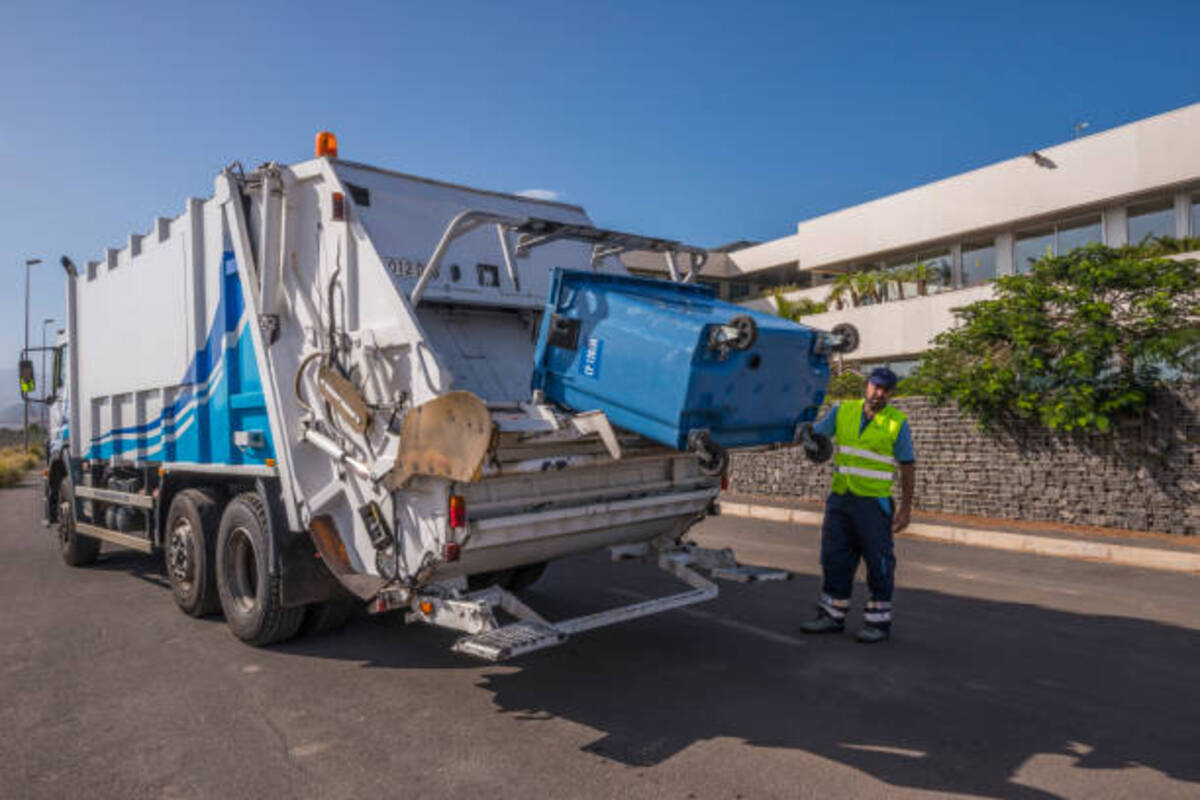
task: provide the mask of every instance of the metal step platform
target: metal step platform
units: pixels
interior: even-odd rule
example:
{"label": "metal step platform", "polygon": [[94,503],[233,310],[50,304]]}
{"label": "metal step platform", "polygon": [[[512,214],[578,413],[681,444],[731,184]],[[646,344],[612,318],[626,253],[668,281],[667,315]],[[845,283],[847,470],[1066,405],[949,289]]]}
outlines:
{"label": "metal step platform", "polygon": [[[574,634],[714,599],[718,593],[717,586],[691,568],[698,567],[710,571],[713,577],[744,583],[772,580],[785,580],[791,576],[787,571],[738,564],[729,550],[714,551],[688,544],[657,552],[648,544],[612,548],[614,559],[639,558],[656,561],[658,567],[689,586],[685,591],[556,622],[546,620],[508,591],[495,586],[467,594],[455,592],[444,594],[431,593],[415,596],[406,619],[459,630],[467,634],[452,645],[454,651],[489,661],[500,661],[559,645]],[[517,619],[514,623],[499,625],[493,611],[498,607]]]}
{"label": "metal step platform", "polygon": [[731,567],[716,567],[711,570],[712,578],[743,583],[774,581],[785,581],[791,579],[791,573],[785,570],[746,565],[739,565]]}
{"label": "metal step platform", "polygon": [[451,647],[454,651],[491,661],[499,661],[562,644],[569,637],[550,625],[534,621],[520,621],[478,634],[461,638]]}

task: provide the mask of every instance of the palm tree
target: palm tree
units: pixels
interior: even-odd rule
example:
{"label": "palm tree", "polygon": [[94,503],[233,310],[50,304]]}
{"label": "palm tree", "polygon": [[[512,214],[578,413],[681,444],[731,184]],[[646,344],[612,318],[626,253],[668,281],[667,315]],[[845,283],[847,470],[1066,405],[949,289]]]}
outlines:
{"label": "palm tree", "polygon": [[828,310],[825,303],[818,302],[806,297],[802,297],[794,301],[787,298],[782,291],[778,290],[771,294],[773,298],[778,316],[795,321],[806,315],[822,313]]}
{"label": "palm tree", "polygon": [[878,270],[872,270],[852,274],[853,281],[861,300],[870,299],[873,303],[878,303],[880,299],[879,287],[880,281],[880,275]]}
{"label": "palm tree", "polygon": [[916,282],[918,295],[923,296],[927,295],[928,284],[932,280],[937,279],[940,273],[938,269],[923,261],[919,261],[911,268],[911,278]]}
{"label": "palm tree", "polygon": [[853,307],[857,307],[860,303],[860,298],[855,280],[855,275],[851,273],[842,273],[835,279],[830,292],[826,299],[826,303],[833,303],[838,310],[842,310],[848,297]]}
{"label": "palm tree", "polygon": [[775,305],[777,315],[787,319],[793,319],[794,305],[790,300],[788,300],[782,291],[777,290],[770,293]]}

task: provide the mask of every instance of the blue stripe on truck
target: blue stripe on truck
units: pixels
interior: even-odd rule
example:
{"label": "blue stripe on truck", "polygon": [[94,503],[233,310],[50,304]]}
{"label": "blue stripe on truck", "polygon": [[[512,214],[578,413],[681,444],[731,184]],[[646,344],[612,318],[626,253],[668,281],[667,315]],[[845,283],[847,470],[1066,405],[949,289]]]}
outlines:
{"label": "blue stripe on truck", "polygon": [[[137,453],[140,459],[158,462],[181,461],[226,464],[261,464],[275,455],[262,388],[235,258],[231,251],[224,251],[222,265],[221,294],[204,346],[197,351],[180,383],[187,388],[153,420],[140,425],[112,429],[92,438],[85,458],[102,459],[125,453]],[[264,447],[242,450],[233,445],[233,431],[258,429],[263,435]]]}

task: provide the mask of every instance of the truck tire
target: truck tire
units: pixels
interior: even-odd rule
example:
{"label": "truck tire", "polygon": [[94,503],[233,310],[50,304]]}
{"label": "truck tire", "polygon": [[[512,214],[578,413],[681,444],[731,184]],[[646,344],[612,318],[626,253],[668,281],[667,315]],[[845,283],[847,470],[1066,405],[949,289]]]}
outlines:
{"label": "truck tire", "polygon": [[532,586],[543,574],[547,566],[547,562],[539,562],[502,570],[475,574],[468,577],[468,591],[477,591],[493,586],[499,586],[508,591],[516,593]]}
{"label": "truck tire", "polygon": [[301,635],[321,635],[333,632],[342,628],[349,622],[360,604],[354,598],[338,598],[309,605],[305,612],[303,622],[300,628]]}
{"label": "truck tire", "polygon": [[305,610],[303,606],[285,608],[281,604],[279,577],[270,575],[270,548],[268,540],[266,511],[257,494],[247,491],[235,497],[227,506],[221,518],[216,548],[216,579],[220,602],[230,629],[239,639],[253,646],[261,646],[283,641],[294,636],[302,623]]}
{"label": "truck tire", "polygon": [[221,517],[219,496],[209,489],[188,488],[176,494],[169,508],[164,535],[164,563],[175,602],[184,613],[197,618],[216,613],[221,607],[216,581],[215,558],[217,535]]}
{"label": "truck tire", "polygon": [[100,540],[81,535],[77,532],[75,524],[74,497],[69,477],[64,476],[59,483],[58,497],[59,501],[58,528],[61,555],[66,564],[73,567],[87,566],[96,562],[101,548]]}
{"label": "truck tire", "polygon": [[504,584],[504,588],[515,593],[520,592],[530,587],[542,577],[547,567],[547,562],[539,562],[518,567],[513,570],[512,574]]}

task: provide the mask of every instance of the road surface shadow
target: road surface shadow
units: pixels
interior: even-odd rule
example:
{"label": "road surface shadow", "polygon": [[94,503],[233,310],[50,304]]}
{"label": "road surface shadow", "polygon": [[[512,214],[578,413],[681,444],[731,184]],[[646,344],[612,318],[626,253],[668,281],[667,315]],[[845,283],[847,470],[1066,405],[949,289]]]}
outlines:
{"label": "road surface shadow", "polygon": [[[1200,783],[1196,743],[1200,727],[1200,632],[1144,619],[1080,614],[1020,603],[991,601],[905,587],[898,590],[896,638],[882,646],[858,646],[850,634],[810,637],[795,633],[798,622],[810,614],[818,578],[802,575],[787,583],[746,586],[724,584],[716,602],[579,635],[557,648],[530,655],[493,670],[449,651],[455,633],[404,623],[399,613],[358,620],[341,633],[297,639],[273,649],[305,656],[361,662],[368,668],[397,670],[442,669],[481,673],[478,686],[493,693],[497,709],[519,721],[560,717],[602,732],[585,750],[631,767],[658,765],[697,742],[718,738],[740,739],[752,746],[803,750],[862,771],[893,786],[987,796],[1045,797],[1054,795],[1012,781],[1020,767],[1038,754],[1061,754],[1082,769],[1122,769],[1140,764],[1182,781]],[[669,592],[660,572],[637,564],[608,565],[601,555],[555,563],[525,601],[551,619],[561,619]],[[166,588],[161,559],[115,550],[90,569],[128,573]]]}
{"label": "road surface shadow", "polygon": [[[1054,796],[1012,781],[1017,770],[1036,754],[1064,754],[1082,769],[1118,769],[1141,764],[1183,781],[1200,782],[1196,743],[1200,719],[1196,665],[1200,660],[1200,633],[1147,620],[1077,614],[1018,603],[994,602],[924,590],[902,589],[897,597],[898,617],[895,640],[881,646],[860,646],[847,634],[804,639],[794,628],[810,611],[817,579],[800,575],[790,583],[754,586],[725,585],[717,602],[585,634],[560,647],[516,660],[521,669],[487,670],[479,686],[494,693],[498,709],[519,719],[564,718],[603,732],[585,750],[633,767],[656,765],[697,742],[715,738],[738,738],[753,746],[800,749],[850,766],[897,787],[1009,797]],[[446,652],[455,635],[433,630],[403,630],[398,619],[379,618],[358,624],[339,636],[293,642],[282,649],[319,657],[363,660],[371,668],[479,668],[477,663]],[[553,619],[595,610],[579,599],[590,594],[612,605],[663,592],[661,573],[638,567],[558,563],[526,601]]]}
{"label": "road surface shadow", "polygon": [[90,571],[107,572],[121,572],[166,589],[170,592],[170,584],[166,575],[162,555],[150,555],[119,547],[105,544],[100,557],[96,563],[87,567]]}

